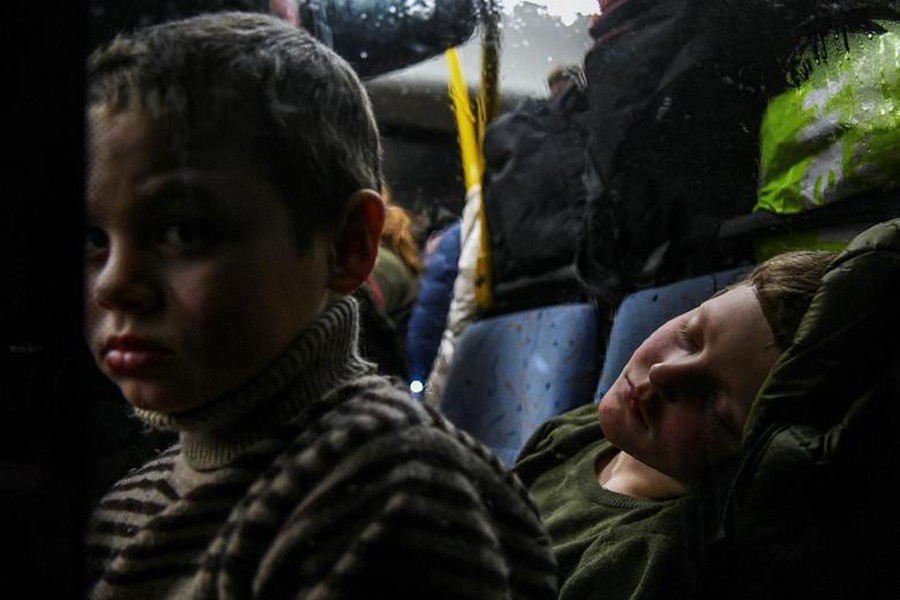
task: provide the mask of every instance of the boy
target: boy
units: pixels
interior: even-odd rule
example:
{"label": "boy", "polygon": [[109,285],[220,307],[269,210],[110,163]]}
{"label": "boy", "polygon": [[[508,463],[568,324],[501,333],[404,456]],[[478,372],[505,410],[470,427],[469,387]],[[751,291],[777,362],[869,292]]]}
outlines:
{"label": "boy", "polygon": [[334,598],[339,597],[550,597],[554,593],[554,565],[540,521],[524,490],[482,447],[378,376],[357,352],[357,303],[347,296],[367,278],[374,264],[383,218],[379,141],[369,102],[356,76],[342,60],[300,30],[267,16],[224,12],[166,24],[117,39],[90,59],[88,113],[91,152],[85,268],[86,334],[95,360],[149,425],[177,429],[181,442],[112,487],[95,509],[87,534],[92,597]]}
{"label": "boy", "polygon": [[715,490],[741,451],[742,431],[752,402],[782,351],[788,348],[834,254],[829,252],[797,252],[777,256],[757,267],[746,279],[659,328],[638,347],[598,406],[591,404],[551,420],[530,438],[515,468],[537,502],[546,523],[559,562],[559,598],[698,598],[701,590],[700,567],[713,516],[700,502],[715,499]]}

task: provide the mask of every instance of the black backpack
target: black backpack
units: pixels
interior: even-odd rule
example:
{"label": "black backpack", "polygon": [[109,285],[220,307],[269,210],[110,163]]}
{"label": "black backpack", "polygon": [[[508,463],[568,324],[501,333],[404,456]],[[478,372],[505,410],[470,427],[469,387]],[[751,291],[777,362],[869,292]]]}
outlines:
{"label": "black backpack", "polygon": [[[759,129],[768,101],[802,76],[805,65],[796,63],[796,50],[820,34],[858,26],[879,15],[894,15],[893,0],[691,0],[620,0],[591,27],[595,43],[584,59],[591,113],[585,227],[576,262],[585,287],[598,302],[615,307],[628,292],[754,262],[752,248],[746,243],[723,243],[722,228],[733,230],[732,220],[749,215],[756,202],[759,160]],[[742,239],[753,238],[751,230]]]}
{"label": "black backpack", "polygon": [[586,197],[583,180],[587,131],[588,107],[586,93],[581,86],[574,84],[558,96],[545,99],[530,99],[492,121],[486,131],[484,143],[485,168],[482,183],[484,211],[490,246],[492,306],[482,307],[484,316],[585,299],[585,294],[575,272],[574,261],[577,238],[581,230]]}

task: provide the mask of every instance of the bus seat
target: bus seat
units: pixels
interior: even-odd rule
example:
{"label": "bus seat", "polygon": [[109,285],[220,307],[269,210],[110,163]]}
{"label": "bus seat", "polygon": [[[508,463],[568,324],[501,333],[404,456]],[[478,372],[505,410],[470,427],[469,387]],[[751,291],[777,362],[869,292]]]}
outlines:
{"label": "bus seat", "polygon": [[549,418],[591,401],[600,370],[597,312],[589,302],[542,307],[483,319],[470,324],[461,337],[456,349],[440,408],[450,420],[492,449],[506,465],[511,466],[521,448],[535,429]]}
{"label": "bus seat", "polygon": [[616,380],[632,354],[642,342],[660,326],[669,320],[693,308],[709,298],[712,294],[739,279],[751,267],[740,267],[687,279],[663,286],[638,291],[626,296],[616,311],[608,340],[602,369],[594,400],[598,402]]}

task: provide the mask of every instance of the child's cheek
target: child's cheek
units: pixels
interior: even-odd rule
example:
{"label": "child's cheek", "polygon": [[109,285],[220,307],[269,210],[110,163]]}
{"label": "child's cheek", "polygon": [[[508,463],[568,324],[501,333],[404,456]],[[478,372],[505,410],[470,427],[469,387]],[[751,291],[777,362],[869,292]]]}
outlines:
{"label": "child's cheek", "polygon": [[658,433],[659,449],[662,454],[661,459],[672,463],[672,471],[681,471],[683,476],[706,468],[710,462],[715,460],[720,451],[717,444],[712,440],[710,426],[704,415],[689,410],[685,405],[683,410],[679,410],[676,418],[667,418]]}
{"label": "child's cheek", "polygon": [[198,266],[193,269],[188,269],[181,272],[172,288],[172,306],[175,325],[182,328],[182,334],[189,338],[195,338],[201,347],[222,351],[219,345],[235,338],[236,329],[247,317],[247,313],[252,310],[252,303],[248,297],[252,290],[245,290],[240,278],[236,278],[225,268],[217,268],[213,266]]}

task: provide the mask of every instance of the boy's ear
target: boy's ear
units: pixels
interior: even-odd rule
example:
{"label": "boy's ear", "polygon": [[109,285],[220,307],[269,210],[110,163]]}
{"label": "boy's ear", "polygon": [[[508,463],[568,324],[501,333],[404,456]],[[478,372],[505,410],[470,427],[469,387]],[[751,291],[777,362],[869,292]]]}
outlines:
{"label": "boy's ear", "polygon": [[384,223],[385,205],[380,195],[372,190],[359,190],[350,197],[345,217],[336,231],[334,242],[334,260],[327,285],[330,290],[344,294],[350,294],[365,281],[373,269],[377,258],[380,237]]}

